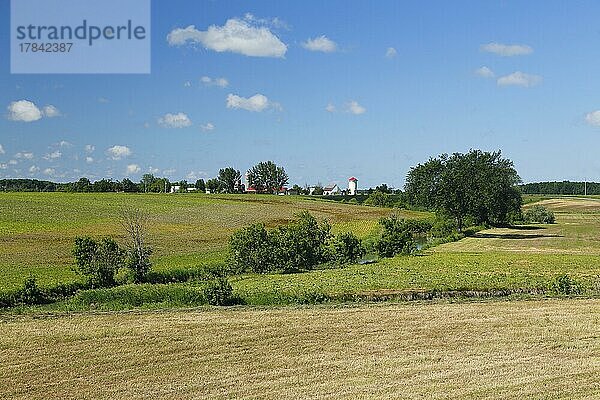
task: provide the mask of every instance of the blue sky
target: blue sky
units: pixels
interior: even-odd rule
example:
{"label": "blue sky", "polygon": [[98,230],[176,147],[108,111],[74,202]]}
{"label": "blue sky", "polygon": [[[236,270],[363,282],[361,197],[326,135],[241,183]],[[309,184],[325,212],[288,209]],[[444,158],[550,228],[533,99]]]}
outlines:
{"label": "blue sky", "polygon": [[[233,166],[244,171],[259,161],[272,160],[286,168],[292,184],[346,183],[348,176],[357,176],[362,187],[386,183],[400,188],[410,167],[440,153],[464,152],[472,148],[503,151],[515,164],[523,180],[600,180],[600,111],[600,78],[600,21],[600,3],[592,1],[562,2],[462,1],[457,2],[339,1],[317,2],[247,1],[152,1],[152,73],[147,75],[68,75],[64,74],[10,75],[9,1],[0,2],[0,67],[0,176],[68,181],[84,176],[139,179],[147,171],[176,180],[214,177],[220,167]],[[250,34],[250,39],[240,42],[234,35]]]}

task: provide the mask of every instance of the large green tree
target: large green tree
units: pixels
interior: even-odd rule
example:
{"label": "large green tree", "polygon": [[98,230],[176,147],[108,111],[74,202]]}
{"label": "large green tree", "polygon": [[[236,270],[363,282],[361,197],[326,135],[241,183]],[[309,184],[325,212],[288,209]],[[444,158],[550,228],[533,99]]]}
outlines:
{"label": "large green tree", "polygon": [[231,167],[228,167],[220,170],[217,178],[223,191],[227,193],[233,193],[240,190],[241,184],[241,175],[240,171],[235,169]]}
{"label": "large green tree", "polygon": [[268,161],[264,162],[261,162],[253,167],[248,171],[248,181],[249,185],[254,187],[259,192],[263,191],[268,193],[272,193],[284,186],[288,183],[288,176],[286,173],[284,168],[277,166],[273,161]]}
{"label": "large green tree", "polygon": [[472,150],[465,154],[457,153],[450,155],[445,154],[412,168],[408,174],[405,187],[407,197],[412,204],[441,212],[454,218],[460,231],[468,220],[478,224],[504,224],[509,222],[511,215],[519,213],[522,200],[518,186],[520,179],[511,161],[502,157],[500,152],[485,152],[478,150]]}

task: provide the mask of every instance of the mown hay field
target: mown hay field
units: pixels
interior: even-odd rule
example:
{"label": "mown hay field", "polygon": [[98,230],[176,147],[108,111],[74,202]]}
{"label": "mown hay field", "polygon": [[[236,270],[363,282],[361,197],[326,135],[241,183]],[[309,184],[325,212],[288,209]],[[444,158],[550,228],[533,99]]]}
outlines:
{"label": "mown hay field", "polygon": [[[372,235],[378,228],[378,218],[389,214],[390,210],[285,196],[177,194],[43,193],[0,193],[0,289],[11,288],[20,285],[29,274],[35,275],[43,285],[78,279],[71,269],[73,262],[71,251],[74,239],[77,235],[112,236],[122,240],[122,230],[118,223],[119,214],[123,206],[135,206],[147,211],[152,217],[150,240],[155,251],[153,260],[157,269],[194,266],[205,263],[217,263],[223,261],[228,238],[235,230],[254,222],[262,222],[271,227],[290,221],[300,210],[308,210],[317,217],[326,219],[333,225],[333,231],[351,230],[361,237]],[[423,217],[426,213],[401,211],[405,217]]]}
{"label": "mown hay field", "polygon": [[523,399],[590,399],[600,397],[600,300],[566,300],[466,303],[392,304],[355,307],[323,307],[260,309],[232,309],[64,315],[37,318],[5,316],[0,324],[0,398],[25,399],[82,399],[200,398],[331,399],[337,398],[470,399],[514,398]]}

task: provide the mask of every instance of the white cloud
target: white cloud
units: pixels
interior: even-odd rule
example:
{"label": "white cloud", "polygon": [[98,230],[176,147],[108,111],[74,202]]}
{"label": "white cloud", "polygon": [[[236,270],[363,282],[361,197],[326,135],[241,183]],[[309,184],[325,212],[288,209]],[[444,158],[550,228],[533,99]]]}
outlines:
{"label": "white cloud", "polygon": [[600,127],[600,110],[597,110],[586,114],[585,119],[587,123],[593,126],[595,126]]}
{"label": "white cloud", "polygon": [[210,131],[214,130],[215,126],[211,122],[207,122],[206,124],[201,125],[201,129],[204,131]]}
{"label": "white cloud", "polygon": [[47,168],[42,172],[46,175],[47,175],[51,176],[54,175],[56,171],[55,170],[54,168]]}
{"label": "white cloud", "polygon": [[136,164],[129,164],[128,166],[127,164],[126,172],[128,175],[131,174],[135,174],[140,172],[141,168]]}
{"label": "white cloud", "polygon": [[186,81],[185,83],[184,81],[184,87],[191,87],[191,85],[192,85],[190,81]]}
{"label": "white cloud", "polygon": [[67,141],[63,140],[62,140],[57,144],[61,147],[65,147],[68,148],[73,146],[73,144]]}
{"label": "white cloud", "polygon": [[168,177],[172,177],[176,171],[176,169],[172,168],[171,169],[167,169],[163,170],[162,174]]}
{"label": "white cloud", "polygon": [[200,80],[204,85],[209,86],[218,86],[223,88],[228,87],[229,83],[227,79],[222,77],[220,78],[213,78],[206,76],[204,76],[200,78]]}
{"label": "white cloud", "polygon": [[103,104],[109,103],[109,100],[107,98],[103,97],[99,97],[98,100],[99,103],[105,103]]}
{"label": "white cloud", "polygon": [[528,74],[518,71],[514,72],[514,73],[498,78],[497,83],[500,86],[513,86],[532,87],[542,82],[542,76]]}
{"label": "white cloud", "polygon": [[8,167],[9,166],[5,163],[0,163],[0,169],[7,169]]}
{"label": "white cloud", "polygon": [[310,40],[310,38],[306,41],[302,43],[302,47],[308,50],[313,51],[323,52],[328,53],[337,51],[337,44],[333,41],[324,35],[321,36]]}
{"label": "white cloud", "polygon": [[175,114],[168,113],[158,119],[158,124],[166,128],[181,128],[188,127],[192,125],[191,121],[185,113],[180,112]]}
{"label": "white cloud", "polygon": [[38,120],[42,118],[42,113],[38,107],[34,103],[27,100],[18,100],[20,101],[11,102],[8,108],[8,119],[14,121],[30,122]]}
{"label": "white cloud", "polygon": [[396,49],[392,47],[388,47],[386,51],[385,56],[388,58],[394,58],[397,54],[397,53]]}
{"label": "white cloud", "polygon": [[95,148],[95,146],[90,144],[86,144],[84,148],[86,153],[90,153],[94,152]]}
{"label": "white cloud", "polygon": [[19,152],[15,154],[15,158],[20,159],[28,159],[30,160],[34,158],[34,154],[30,152]]}
{"label": "white cloud", "polygon": [[151,165],[148,169],[148,172],[152,174],[156,174],[160,172],[160,169],[158,168],[153,168]]}
{"label": "white cloud", "polygon": [[336,111],[336,107],[332,103],[328,103],[328,104],[325,108],[325,110],[331,113],[335,112]]}
{"label": "white cloud", "polygon": [[226,21],[224,26],[210,25],[206,31],[197,30],[193,24],[185,28],[177,28],[171,31],[167,36],[168,43],[172,46],[180,46],[187,43],[200,44],[206,48],[219,52],[230,52],[242,54],[247,56],[262,57],[284,57],[287,50],[287,47],[269,28],[256,23],[256,20],[242,20],[237,18],[233,18]]}
{"label": "white cloud", "polygon": [[487,52],[493,53],[502,56],[509,56],[526,55],[532,53],[533,49],[528,45],[516,44],[509,45],[493,42],[481,46],[481,50]]}
{"label": "white cloud", "polygon": [[29,172],[33,174],[34,173],[35,173],[39,172],[40,168],[34,165],[29,168]]}
{"label": "white cloud", "polygon": [[351,102],[347,103],[346,108],[347,112],[351,113],[355,115],[359,115],[364,113],[366,112],[366,108],[360,105],[358,102],[354,101],[349,101]]}
{"label": "white cloud", "polygon": [[59,151],[57,150],[55,151],[45,155],[43,158],[47,160],[52,160],[60,158],[62,155],[63,154]]}
{"label": "white cloud", "polygon": [[132,151],[126,146],[118,145],[116,145],[106,150],[109,155],[113,160],[119,160],[132,154]]}
{"label": "white cloud", "polygon": [[0,143],[0,154],[5,154],[5,151],[2,145]]}
{"label": "white cloud", "polygon": [[190,181],[195,181],[201,178],[205,178],[209,175],[208,174],[202,171],[191,171],[186,175],[186,179]]}
{"label": "white cloud", "polygon": [[54,106],[52,105],[48,105],[43,107],[43,115],[49,118],[57,117],[62,115],[61,112]]}
{"label": "white cloud", "polygon": [[272,102],[265,96],[261,94],[256,94],[248,98],[246,98],[232,94],[228,94],[226,101],[227,108],[239,109],[243,109],[248,111],[257,112],[261,112],[269,108],[281,109],[281,106],[277,103]]}
{"label": "white cloud", "polygon": [[493,78],[495,77],[495,73],[489,68],[486,66],[482,66],[482,67],[475,70],[475,74],[481,77],[486,78]]}
{"label": "white cloud", "polygon": [[10,165],[14,165],[18,164],[17,160],[12,159],[8,161],[9,166]]}
{"label": "white cloud", "polygon": [[85,158],[86,163],[93,163],[94,161],[93,157],[87,156]]}

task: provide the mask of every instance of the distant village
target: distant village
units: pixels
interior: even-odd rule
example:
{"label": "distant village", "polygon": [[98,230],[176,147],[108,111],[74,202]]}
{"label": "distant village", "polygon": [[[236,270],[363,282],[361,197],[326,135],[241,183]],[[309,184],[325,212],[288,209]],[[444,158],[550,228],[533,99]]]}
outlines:
{"label": "distant village", "polygon": [[[348,179],[347,187],[341,188],[337,183],[332,183],[325,186],[315,185],[317,186],[307,186],[303,188],[295,185],[291,188],[283,186],[274,192],[278,195],[298,195],[303,194],[325,196],[351,196],[363,194],[367,194],[368,190],[360,190],[358,187],[358,179],[353,176]],[[239,180],[235,186],[236,192],[247,193],[261,193],[254,186],[248,183],[248,178],[246,174],[245,183]],[[190,187],[184,188],[179,184],[172,184],[170,188],[170,193],[178,193],[184,191],[193,192],[200,190],[196,187]],[[216,192],[206,187],[205,193],[210,194]]]}

